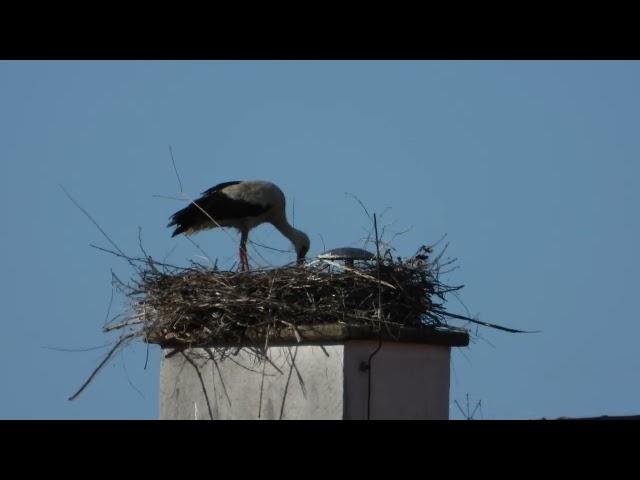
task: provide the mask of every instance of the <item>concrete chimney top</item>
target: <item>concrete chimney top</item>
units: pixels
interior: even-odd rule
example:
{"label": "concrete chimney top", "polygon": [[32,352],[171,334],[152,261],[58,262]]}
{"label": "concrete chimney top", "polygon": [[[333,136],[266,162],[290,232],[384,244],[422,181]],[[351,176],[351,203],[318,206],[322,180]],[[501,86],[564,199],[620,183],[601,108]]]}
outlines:
{"label": "concrete chimney top", "polygon": [[[387,328],[383,325],[379,332],[373,327],[335,324],[296,326],[266,336],[266,330],[248,330],[246,346],[226,349],[223,356],[220,349],[229,346],[214,342],[185,350],[175,350],[169,345],[163,345],[160,393],[160,419],[448,419],[449,405],[450,347],[468,346],[469,336],[466,330],[449,327]],[[255,348],[262,348],[262,356],[255,356]]]}

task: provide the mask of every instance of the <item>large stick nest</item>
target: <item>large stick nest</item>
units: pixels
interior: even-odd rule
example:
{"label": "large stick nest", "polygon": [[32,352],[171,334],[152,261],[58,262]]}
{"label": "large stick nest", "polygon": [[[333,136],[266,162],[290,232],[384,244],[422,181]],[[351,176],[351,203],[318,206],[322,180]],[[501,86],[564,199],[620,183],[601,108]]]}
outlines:
{"label": "large stick nest", "polygon": [[[221,346],[216,351],[224,357],[229,347],[246,348],[265,360],[269,338],[292,338],[281,332],[293,330],[297,341],[306,340],[299,333],[299,328],[312,337],[320,329],[320,340],[324,341],[323,332],[344,331],[338,326],[355,327],[368,327],[369,331],[382,333],[383,328],[395,338],[391,331],[436,332],[462,332],[447,325],[447,319],[451,318],[514,333],[527,333],[444,310],[446,294],[460,290],[463,286],[447,286],[439,278],[456,259],[441,260],[447,246],[432,260],[433,247],[423,246],[410,258],[392,257],[389,251],[381,258],[357,264],[352,268],[326,260],[316,260],[304,266],[263,269],[246,272],[223,271],[197,264],[185,268],[154,261],[141,247],[143,258],[129,257],[116,247],[117,251],[97,248],[126,259],[138,274],[129,284],[120,281],[112,272],[115,286],[128,297],[132,310],[124,322],[114,322],[124,314],[119,314],[104,326],[105,332],[120,331],[121,335],[109,352],[70,400],[76,399],[114,354],[136,338],[144,338],[146,342],[174,348],[172,354],[190,347]],[[263,340],[262,346],[254,344],[256,339]]]}
{"label": "large stick nest", "polygon": [[141,331],[150,343],[192,346],[215,343],[240,344],[246,341],[248,331],[263,328],[273,331],[303,325],[331,324],[380,326],[384,324],[416,328],[445,324],[447,313],[443,308],[446,293],[463,288],[444,285],[439,281],[440,265],[437,258],[431,261],[431,247],[421,247],[415,255],[406,259],[394,258],[388,253],[380,261],[362,262],[351,268],[326,261],[317,261],[303,267],[287,267],[244,272],[219,271],[198,265],[187,269],[159,269],[151,261],[140,272],[140,278],[128,293],[132,303],[135,321],[142,325]]}

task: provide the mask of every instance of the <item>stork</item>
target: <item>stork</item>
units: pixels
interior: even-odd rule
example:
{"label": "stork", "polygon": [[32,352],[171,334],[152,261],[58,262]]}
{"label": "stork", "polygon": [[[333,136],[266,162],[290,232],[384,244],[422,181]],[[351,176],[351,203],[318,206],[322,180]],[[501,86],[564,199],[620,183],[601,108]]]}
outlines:
{"label": "stork", "polygon": [[172,237],[181,234],[190,235],[205,230],[218,227],[232,227],[238,229],[241,235],[239,253],[241,270],[248,271],[249,267],[246,246],[250,230],[263,223],[270,223],[293,244],[297,254],[297,264],[302,264],[310,246],[310,240],[305,233],[291,226],[287,220],[285,209],[285,196],[279,187],[269,181],[232,181],[219,184],[203,192],[199,198],[186,207],[172,215],[168,227],[176,226]]}

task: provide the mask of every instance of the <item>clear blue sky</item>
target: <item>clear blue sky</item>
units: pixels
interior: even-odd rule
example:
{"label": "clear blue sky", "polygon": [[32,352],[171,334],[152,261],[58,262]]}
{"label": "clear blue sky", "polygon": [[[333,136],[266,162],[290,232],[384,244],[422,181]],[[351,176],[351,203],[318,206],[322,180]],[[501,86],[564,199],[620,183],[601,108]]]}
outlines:
{"label": "clear blue sky", "polygon": [[[451,283],[465,283],[462,300],[479,319],[543,333],[518,336],[486,329],[478,330],[483,339],[453,354],[451,401],[482,400],[484,418],[530,418],[640,413],[638,286],[640,142],[640,62],[270,62],[76,62],[0,62],[0,200],[2,251],[0,293],[3,315],[0,343],[0,419],[157,418],[159,350],[152,346],[148,370],[144,371],[145,345],[128,348],[110,364],[76,402],[66,401],[101,359],[104,351],[69,353],[44,348],[87,348],[110,340],[101,331],[111,292],[110,269],[125,279],[132,275],[127,263],[88,247],[89,243],[108,246],[98,231],[65,196],[58,185],[63,184],[126,252],[137,253],[138,225],[151,255],[181,264],[201,254],[186,239],[170,237],[167,219],[182,203],[152,195],[180,196],[167,147],[171,143],[186,193],[192,196],[219,182],[238,179],[271,179],[295,202],[295,225],[310,233],[313,255],[332,247],[359,244],[369,225],[359,205],[344,192],[355,194],[394,231],[413,228],[393,241],[398,255],[407,255],[448,233],[450,255],[457,257],[460,268],[448,276]],[[229,267],[237,252],[236,237],[210,232],[194,238],[210,255]],[[289,246],[270,225],[255,230],[254,240],[287,250]],[[294,255],[260,252],[275,264],[290,262]],[[113,314],[124,308],[121,296],[115,299]],[[452,297],[450,309],[465,313]],[[451,418],[461,418],[454,405]]]}

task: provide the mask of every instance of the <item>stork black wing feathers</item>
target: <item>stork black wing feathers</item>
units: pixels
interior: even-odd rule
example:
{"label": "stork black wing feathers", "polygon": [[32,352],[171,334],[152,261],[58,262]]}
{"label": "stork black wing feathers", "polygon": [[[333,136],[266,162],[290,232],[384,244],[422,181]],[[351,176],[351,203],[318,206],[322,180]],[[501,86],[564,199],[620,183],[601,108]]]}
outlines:
{"label": "stork black wing feathers", "polygon": [[171,237],[173,237],[191,229],[195,231],[204,228],[213,226],[210,217],[219,222],[225,220],[237,219],[259,215],[268,210],[269,206],[260,205],[241,200],[235,200],[225,195],[222,189],[226,187],[241,182],[226,182],[215,186],[205,191],[201,197],[191,204],[172,215],[168,227],[176,225],[176,228]]}

